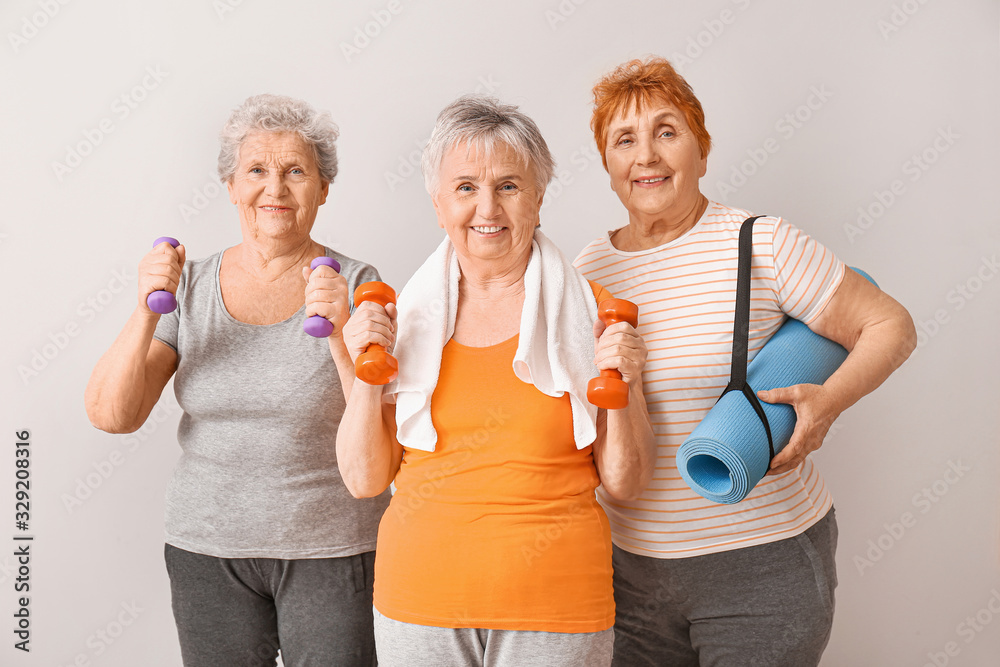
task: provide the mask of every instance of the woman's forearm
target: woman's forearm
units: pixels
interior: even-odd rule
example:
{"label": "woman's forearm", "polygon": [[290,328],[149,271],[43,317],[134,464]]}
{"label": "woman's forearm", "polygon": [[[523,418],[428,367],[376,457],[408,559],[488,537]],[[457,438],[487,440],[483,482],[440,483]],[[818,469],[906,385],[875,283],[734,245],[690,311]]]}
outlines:
{"label": "woman's forearm", "polygon": [[846,359],[822,386],[828,421],[832,422],[839,414],[876,389],[909,357],[916,345],[916,332],[911,316],[901,304],[852,271],[847,271],[842,283],[826,308],[809,326],[815,332],[842,345],[849,353]]}
{"label": "woman's forearm", "polygon": [[916,347],[916,332],[911,318],[906,310],[898,305],[886,319],[868,326],[862,330],[844,362],[823,385],[833,400],[837,415],[880,386],[910,355]]}
{"label": "woman's forearm", "polygon": [[166,346],[151,354],[150,349],[159,316],[140,307],[133,312],[122,331],[94,368],[85,392],[85,404],[88,417],[95,427],[111,433],[130,433],[142,426],[176,367],[176,354]]}
{"label": "woman's forearm", "polygon": [[655,465],[655,441],[640,381],[630,384],[629,406],[622,410],[607,410],[606,436],[602,445],[595,448],[595,459],[605,491],[617,499],[628,500],[637,498],[650,485]]}
{"label": "woman's forearm", "polygon": [[345,401],[349,401],[351,392],[355,378],[355,365],[351,358],[344,341],[342,331],[339,331],[328,337],[328,343],[332,358],[336,365],[343,392],[345,397]]}
{"label": "woman's forearm", "polygon": [[356,379],[350,394],[338,431],[336,446],[338,464],[342,478],[349,491],[357,498],[371,497],[382,493],[394,479],[402,457],[402,449],[395,437],[395,406],[382,403],[383,386],[371,386]]}
{"label": "woman's forearm", "polygon": [[917,342],[912,319],[904,308],[890,297],[872,287],[862,278],[849,271],[844,283],[819,318],[809,325],[812,330],[844,346],[850,352],[844,362],[822,385],[797,385],[758,392],[759,398],[771,403],[786,403],[795,407],[796,425],[790,441],[771,461],[769,475],[782,474],[799,465],[809,453],[819,448],[832,425],[843,412],[884,382],[911,354]]}

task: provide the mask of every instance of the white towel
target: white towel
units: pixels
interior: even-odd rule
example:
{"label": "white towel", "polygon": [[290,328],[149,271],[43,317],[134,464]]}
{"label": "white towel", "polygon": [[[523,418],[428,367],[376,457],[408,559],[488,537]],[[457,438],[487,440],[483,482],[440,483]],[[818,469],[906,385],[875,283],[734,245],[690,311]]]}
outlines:
{"label": "white towel", "polygon": [[[560,397],[567,391],[570,395],[575,443],[579,449],[588,446],[595,440],[597,408],[586,400],[587,383],[599,374],[593,362],[595,351],[592,327],[597,317],[597,304],[589,283],[571,264],[551,241],[536,229],[530,258],[524,277],[524,300],[513,369],[517,377],[549,396]],[[399,377],[386,388],[386,397],[396,402],[397,439],[407,448],[434,451],[437,439],[431,416],[430,403],[439,375],[443,348],[453,335],[458,302],[460,270],[457,256],[448,237],[415,273],[400,294],[398,302],[397,339],[393,352],[399,363]]]}

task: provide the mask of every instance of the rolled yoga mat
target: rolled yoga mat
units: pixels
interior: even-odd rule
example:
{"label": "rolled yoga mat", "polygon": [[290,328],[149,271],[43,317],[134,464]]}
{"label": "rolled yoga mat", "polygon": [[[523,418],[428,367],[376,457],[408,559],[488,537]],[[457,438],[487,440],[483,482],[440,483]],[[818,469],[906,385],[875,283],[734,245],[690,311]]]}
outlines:
{"label": "rolled yoga mat", "polygon": [[[676,459],[679,472],[687,484],[700,495],[715,502],[731,504],[743,500],[765,475],[770,464],[768,440],[764,425],[745,396],[740,391],[729,391],[720,399],[679,448]],[[747,381],[755,392],[805,383],[823,384],[846,359],[848,352],[840,345],[813,332],[799,320],[788,319],[757,354],[747,368]],[[771,404],[760,401],[769,423],[776,455],[789,442],[796,422],[795,408],[787,404]],[[876,285],[875,281],[863,271],[852,269]]]}

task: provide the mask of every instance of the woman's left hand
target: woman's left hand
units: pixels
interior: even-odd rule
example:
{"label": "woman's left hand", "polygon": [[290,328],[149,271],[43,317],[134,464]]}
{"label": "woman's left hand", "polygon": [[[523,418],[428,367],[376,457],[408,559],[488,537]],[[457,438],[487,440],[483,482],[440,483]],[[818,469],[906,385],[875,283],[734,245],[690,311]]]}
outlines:
{"label": "woman's left hand", "polygon": [[810,453],[820,448],[828,431],[841,412],[830,393],[823,385],[809,384],[801,384],[757,392],[758,398],[765,402],[775,404],[789,404],[794,408],[797,419],[794,430],[789,442],[772,460],[767,475],[775,475],[785,473],[799,466]]}
{"label": "woman's left hand", "polygon": [[599,370],[616,369],[622,374],[622,380],[631,385],[641,385],[642,372],[647,358],[647,350],[644,340],[628,322],[618,322],[608,326],[598,319],[594,324],[595,347],[595,365]]}
{"label": "woman's left hand", "polygon": [[350,316],[348,287],[346,279],[329,266],[322,265],[313,270],[307,266],[303,267],[302,274],[307,283],[305,289],[305,311],[306,317],[318,315],[330,321],[334,328],[331,336],[341,336],[343,327]]}

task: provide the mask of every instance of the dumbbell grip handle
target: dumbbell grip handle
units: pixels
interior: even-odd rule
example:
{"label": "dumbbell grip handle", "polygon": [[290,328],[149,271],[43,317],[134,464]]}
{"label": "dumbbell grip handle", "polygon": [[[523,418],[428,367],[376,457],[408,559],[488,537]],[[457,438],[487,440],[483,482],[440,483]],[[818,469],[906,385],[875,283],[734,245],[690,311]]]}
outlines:
{"label": "dumbbell grip handle", "polygon": [[[327,338],[332,334],[334,326],[330,321],[323,317],[318,315],[313,315],[305,320],[303,324],[303,330],[308,334],[317,338]],[[332,258],[324,256],[314,258],[310,265],[311,270],[314,270],[320,266],[329,266],[339,273],[341,269],[339,262]]]}
{"label": "dumbbell grip handle", "polygon": [[[622,379],[621,373],[616,369],[601,369],[598,377],[591,380],[588,384],[587,396],[591,403],[605,409],[622,409],[628,406],[629,400],[629,387]],[[607,299],[599,304],[598,311],[600,319],[608,326],[624,321],[635,327],[638,323],[638,309],[634,303],[619,299]]]}
{"label": "dumbbell grip handle", "polygon": [[[355,365],[356,377],[371,385],[384,385],[394,380],[398,374],[398,361],[380,344],[369,344],[366,348],[365,352],[357,357]],[[384,307],[389,303],[396,303],[396,294],[391,287],[379,281],[373,281],[360,285],[356,290],[354,296],[355,305],[359,305],[370,300]]]}
{"label": "dumbbell grip handle", "polygon": [[[150,293],[147,297],[147,307],[153,312],[160,314],[167,314],[174,311],[177,306],[175,295],[169,291],[161,290],[157,290]],[[161,243],[166,242],[176,248],[179,244],[178,240],[171,237],[158,237],[153,244],[154,248]]]}

